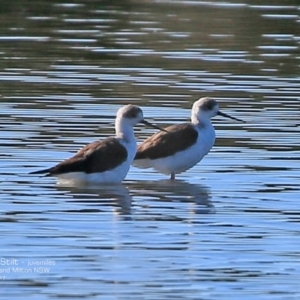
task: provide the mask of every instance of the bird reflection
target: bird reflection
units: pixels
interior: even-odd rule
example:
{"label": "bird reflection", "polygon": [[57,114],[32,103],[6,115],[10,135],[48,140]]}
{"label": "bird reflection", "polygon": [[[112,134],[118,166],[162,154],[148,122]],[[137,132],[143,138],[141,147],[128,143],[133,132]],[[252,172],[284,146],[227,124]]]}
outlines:
{"label": "bird reflection", "polygon": [[191,208],[191,212],[199,214],[211,213],[215,213],[214,207],[211,202],[211,195],[210,190],[207,186],[198,184],[192,184],[185,181],[178,180],[174,181],[166,180],[162,180],[158,181],[141,181],[133,182],[128,185],[132,193],[140,196],[148,196],[156,198],[160,201],[173,202],[183,202],[192,204]]}
{"label": "bird reflection", "polygon": [[176,180],[177,181],[164,180],[160,181],[125,181],[124,184],[104,186],[95,185],[65,186],[57,185],[58,190],[67,192],[72,195],[72,202],[80,202],[91,205],[101,205],[101,207],[108,207],[113,208],[113,212],[117,215],[128,215],[132,214],[132,197],[151,197],[154,201],[165,202],[174,202],[174,209],[176,206],[176,202],[182,202],[190,204],[189,209],[189,213],[202,214],[214,213],[214,207],[211,202],[210,190],[207,186],[198,184],[192,184],[184,181]]}
{"label": "bird reflection", "polygon": [[57,185],[57,189],[62,191],[67,191],[72,194],[73,198],[72,201],[92,204],[92,205],[99,204],[103,206],[108,206],[113,207],[114,213],[122,215],[130,215],[131,211],[132,198],[127,187],[121,184],[110,185],[106,186],[86,184],[81,184],[83,185],[69,186]]}

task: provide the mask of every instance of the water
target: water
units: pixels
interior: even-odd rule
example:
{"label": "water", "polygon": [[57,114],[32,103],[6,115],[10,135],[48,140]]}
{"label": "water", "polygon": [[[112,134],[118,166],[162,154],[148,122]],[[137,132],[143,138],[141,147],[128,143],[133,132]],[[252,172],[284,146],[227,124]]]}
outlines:
{"label": "water", "polygon": [[[1,7],[1,70],[0,75],[1,107],[0,168],[1,228],[0,261],[1,299],[55,299],[62,298],[83,299],[287,299],[298,299],[300,295],[299,280],[300,271],[299,254],[299,148],[298,144],[300,79],[299,74],[299,9],[297,1],[290,1],[287,6],[279,1],[227,1],[121,1],[98,3],[84,0],[76,3],[37,1],[33,4],[22,1],[6,2]],[[142,106],[146,118],[160,126],[183,122],[189,118],[191,104],[201,96],[211,96],[217,99],[223,112],[245,120],[245,124],[219,118],[213,120],[217,135],[216,145],[204,160],[173,183],[165,176],[150,170],[131,169],[123,185],[100,188],[64,188],[56,186],[54,179],[29,176],[27,172],[50,166],[71,155],[87,143],[113,134],[114,115],[119,107],[130,102]],[[139,125],[135,131],[140,142],[155,131]]]}

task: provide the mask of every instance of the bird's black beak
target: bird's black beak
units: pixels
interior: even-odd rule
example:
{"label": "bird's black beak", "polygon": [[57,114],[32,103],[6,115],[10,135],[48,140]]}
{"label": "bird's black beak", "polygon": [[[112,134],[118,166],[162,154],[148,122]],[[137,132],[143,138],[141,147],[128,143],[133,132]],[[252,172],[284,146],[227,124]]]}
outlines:
{"label": "bird's black beak", "polygon": [[159,127],[155,125],[154,125],[151,123],[145,120],[143,120],[140,122],[148,126],[162,131],[167,132],[166,130]]}
{"label": "bird's black beak", "polygon": [[246,122],[242,120],[231,116],[222,112],[218,111],[217,115],[218,115],[228,118],[238,121],[243,123],[247,123]]}

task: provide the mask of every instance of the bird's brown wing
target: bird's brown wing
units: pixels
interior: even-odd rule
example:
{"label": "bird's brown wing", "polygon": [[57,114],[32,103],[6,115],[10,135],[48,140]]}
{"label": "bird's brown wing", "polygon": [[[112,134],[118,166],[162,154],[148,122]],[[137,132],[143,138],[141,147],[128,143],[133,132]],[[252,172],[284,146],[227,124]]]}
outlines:
{"label": "bird's brown wing", "polygon": [[38,174],[47,173],[50,175],[55,175],[72,172],[84,172],[88,174],[98,172],[102,172],[113,169],[127,159],[127,151],[125,147],[120,143],[118,139],[114,138],[108,138],[102,141],[96,141],[92,143],[87,145],[78,151],[78,153],[72,157],[63,161],[55,166],[51,168],[34,172],[31,174]]}
{"label": "bird's brown wing", "polygon": [[138,146],[137,152],[134,160],[143,159],[156,159],[165,157],[173,155],[177,152],[182,151],[188,148],[193,145],[196,141],[198,137],[198,133],[192,125],[188,123],[183,124],[172,125],[164,129],[168,132],[161,131],[151,136]]}

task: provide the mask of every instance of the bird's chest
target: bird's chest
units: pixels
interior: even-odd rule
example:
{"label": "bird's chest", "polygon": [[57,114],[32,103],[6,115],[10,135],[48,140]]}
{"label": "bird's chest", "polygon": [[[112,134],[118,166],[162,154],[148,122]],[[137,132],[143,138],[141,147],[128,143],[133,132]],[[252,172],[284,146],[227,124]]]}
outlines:
{"label": "bird's chest", "polygon": [[208,127],[198,129],[198,136],[197,141],[195,147],[197,149],[196,152],[198,152],[200,156],[203,156],[207,154],[213,146],[215,142],[215,132],[213,127],[212,126],[208,126]]}
{"label": "bird's chest", "polygon": [[207,154],[213,146],[215,141],[215,133],[213,127],[212,130],[201,129],[197,139],[193,145],[184,151],[180,152],[178,156],[179,157],[176,157],[175,161],[177,161],[180,166],[178,169],[181,171],[189,168],[201,161],[203,157]]}
{"label": "bird's chest", "polygon": [[129,140],[131,141],[127,141],[123,142],[123,144],[125,147],[127,151],[127,162],[128,160],[129,164],[131,164],[135,156],[137,149],[137,144],[135,140]]}

